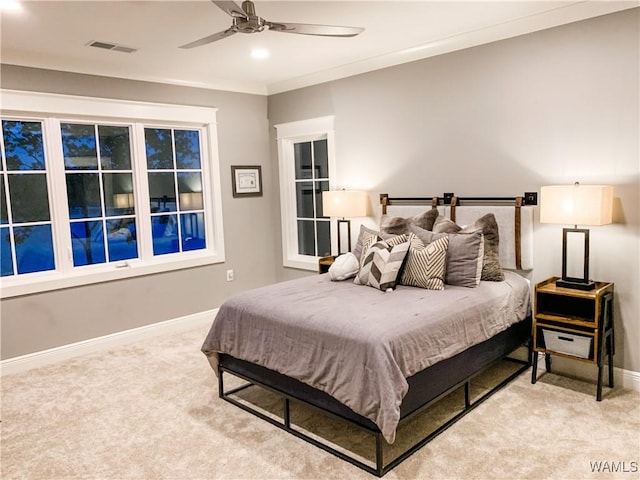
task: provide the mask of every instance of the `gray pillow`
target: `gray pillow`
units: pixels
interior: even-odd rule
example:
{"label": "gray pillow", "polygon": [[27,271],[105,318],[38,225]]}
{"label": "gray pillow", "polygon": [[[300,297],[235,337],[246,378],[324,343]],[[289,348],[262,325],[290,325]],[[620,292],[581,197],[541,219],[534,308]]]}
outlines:
{"label": "gray pillow", "polygon": [[459,226],[454,222],[443,217],[438,217],[434,223],[433,230],[434,233],[453,233],[466,234],[478,232],[482,233],[484,237],[484,251],[482,272],[481,279],[489,281],[504,281],[505,277],[499,259],[499,229],[494,215],[489,213],[476,220],[473,224],[463,228]]}
{"label": "gray pillow", "polygon": [[368,243],[368,241],[372,238],[374,239],[373,244],[377,241],[382,239],[379,232],[368,228],[361,224],[359,235],[355,246],[353,252],[359,263],[361,258],[364,243]]}
{"label": "gray pillow", "polygon": [[[397,236],[393,234],[382,233],[364,226],[365,225],[361,225],[359,235],[352,253],[355,255],[359,262],[360,262],[363,250],[363,246],[367,243],[370,245],[380,240],[388,240]],[[371,241],[369,240],[374,239]]]}
{"label": "gray pillow", "polygon": [[382,233],[392,234],[396,234],[396,235],[409,233],[409,225],[415,225],[426,230],[431,230],[435,221],[439,214],[437,209],[433,208],[421,214],[409,218],[397,217],[391,217],[387,215],[382,216],[380,224],[380,229]]}
{"label": "gray pillow", "polygon": [[412,225],[411,231],[426,244],[428,244],[448,235],[449,241],[446,258],[445,284],[475,288],[480,282],[483,263],[484,249],[484,242],[482,232],[474,232],[470,234],[458,234],[434,233]]}
{"label": "gray pillow", "polygon": [[363,252],[360,264],[360,269],[354,280],[354,284],[367,285],[385,291],[395,289],[399,279],[399,275],[410,245],[408,239],[404,234],[393,238],[388,241],[381,240],[370,246],[367,250]]}

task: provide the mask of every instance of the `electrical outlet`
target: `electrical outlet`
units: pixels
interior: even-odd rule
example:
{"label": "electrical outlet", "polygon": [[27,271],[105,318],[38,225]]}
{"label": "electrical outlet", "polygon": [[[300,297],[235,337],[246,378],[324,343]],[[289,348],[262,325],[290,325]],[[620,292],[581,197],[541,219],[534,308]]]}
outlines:
{"label": "electrical outlet", "polygon": [[234,271],[232,270],[227,270],[226,273],[226,278],[228,282],[233,281],[234,279]]}

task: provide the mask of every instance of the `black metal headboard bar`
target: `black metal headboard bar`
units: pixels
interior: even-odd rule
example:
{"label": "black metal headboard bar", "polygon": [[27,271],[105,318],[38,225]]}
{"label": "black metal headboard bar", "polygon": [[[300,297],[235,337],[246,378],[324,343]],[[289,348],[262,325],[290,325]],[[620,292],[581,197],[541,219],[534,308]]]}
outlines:
{"label": "black metal headboard bar", "polygon": [[444,205],[444,198],[436,196],[428,197],[391,197],[387,194],[380,194],[380,203],[382,207],[382,214],[387,214],[387,207],[390,205],[431,205],[432,208],[435,208],[439,205]]}
{"label": "black metal headboard bar", "polygon": [[440,205],[458,205],[470,204],[493,205],[537,205],[537,192],[525,192],[523,196],[513,197],[458,197],[451,193],[445,193],[441,196],[407,197],[390,197],[387,193],[380,194],[380,203],[382,206],[382,213],[386,215],[387,206],[392,205],[404,205],[408,204],[415,205],[431,205],[433,209]]}

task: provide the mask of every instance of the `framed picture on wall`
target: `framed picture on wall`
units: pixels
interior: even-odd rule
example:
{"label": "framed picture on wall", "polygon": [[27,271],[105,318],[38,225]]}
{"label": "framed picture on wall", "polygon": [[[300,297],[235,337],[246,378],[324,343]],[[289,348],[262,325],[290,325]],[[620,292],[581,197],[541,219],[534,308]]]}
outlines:
{"label": "framed picture on wall", "polygon": [[262,196],[262,189],[261,166],[231,166],[232,174],[233,197]]}

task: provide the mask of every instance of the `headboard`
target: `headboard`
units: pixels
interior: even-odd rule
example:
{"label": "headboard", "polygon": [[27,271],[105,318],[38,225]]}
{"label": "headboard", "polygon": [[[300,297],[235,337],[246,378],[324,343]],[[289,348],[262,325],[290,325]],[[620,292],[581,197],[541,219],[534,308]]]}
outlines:
{"label": "headboard", "polygon": [[391,197],[387,194],[380,194],[380,202],[383,215],[408,217],[423,213],[425,209],[434,208],[438,209],[439,214],[451,219],[461,226],[469,225],[479,218],[488,213],[493,213],[498,224],[500,240],[499,249],[501,266],[506,269],[529,270],[533,269],[533,206],[537,204],[537,192],[526,192],[523,196],[509,197],[458,197],[451,193],[447,193],[442,196],[408,197]]}

